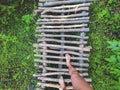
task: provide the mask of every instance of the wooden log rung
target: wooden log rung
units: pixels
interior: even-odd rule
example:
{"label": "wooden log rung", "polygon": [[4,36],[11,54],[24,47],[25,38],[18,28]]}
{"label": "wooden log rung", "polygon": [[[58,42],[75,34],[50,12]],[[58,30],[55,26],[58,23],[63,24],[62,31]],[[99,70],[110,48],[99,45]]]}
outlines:
{"label": "wooden log rung", "polygon": [[[54,78],[50,78],[44,77],[45,78],[41,77],[38,77],[39,81],[40,80],[44,79],[45,81],[58,82],[59,79]],[[66,79],[64,80],[66,83],[70,83],[72,81],[70,79]],[[89,78],[83,78],[86,80],[84,81],[91,82],[91,79]]]}
{"label": "wooden log rung", "polygon": [[[32,76],[37,77],[43,77],[47,76],[60,75],[58,74],[65,75],[69,75],[70,76],[69,72],[51,72],[49,73],[39,74],[35,74]],[[83,77],[84,75],[85,77],[89,75],[88,73],[81,73],[83,74],[78,74]]]}
{"label": "wooden log rung", "polygon": [[63,53],[64,54],[68,54],[68,53],[72,55],[82,56],[85,57],[89,57],[89,54],[82,53],[82,54],[78,52],[70,51],[66,51],[60,52],[62,51],[49,50],[37,49],[33,51],[37,52],[41,52],[45,51],[47,53],[52,53],[59,54]]}
{"label": "wooden log rung", "polygon": [[60,30],[56,29],[40,29],[39,31],[39,29],[35,31],[38,32],[88,32],[89,30],[89,28],[80,28],[78,29],[58,29]]}
{"label": "wooden log rung", "polygon": [[51,6],[60,5],[65,4],[63,5],[68,4],[74,4],[82,2],[90,2],[94,0],[65,0],[67,1],[62,1],[50,2],[45,2],[43,5],[42,3],[38,3],[38,5],[42,7],[43,6]]}
{"label": "wooden log rung", "polygon": [[77,28],[86,27],[88,25],[86,24],[79,24],[77,25],[70,25],[58,26],[60,25],[56,26],[51,26],[53,25],[49,26],[51,25],[46,25],[36,28],[39,29],[49,29],[47,28],[52,29],[57,29],[55,28],[59,29],[58,28],[60,29],[67,28],[71,29],[69,28]]}
{"label": "wooden log rung", "polygon": [[52,21],[50,22],[51,21],[45,22],[36,22],[36,24],[45,25],[50,25],[57,24],[55,25],[62,24],[74,24],[87,23],[90,21],[88,20],[74,20],[70,22],[66,21],[62,22],[55,22],[57,21],[53,22]]}
{"label": "wooden log rung", "polygon": [[81,41],[83,42],[77,41],[65,41],[67,40],[64,41],[56,39],[52,39],[46,38],[44,39],[37,39],[37,42],[44,42],[42,41],[49,42],[53,42],[62,43],[75,44],[87,44],[87,41]]}
{"label": "wooden log rung", "polygon": [[56,15],[41,15],[41,18],[52,18],[56,19],[57,17],[57,19],[66,18],[75,18],[84,16],[88,16],[88,12],[84,11],[82,11],[82,13],[75,14],[65,15],[60,16]]}
{"label": "wooden log rung", "polygon": [[[61,59],[67,59],[65,57],[59,56],[48,56],[50,55],[44,56],[45,55],[34,54],[35,57],[40,57],[44,58],[42,57],[48,58]],[[80,57],[71,57],[72,60],[83,60],[88,61],[88,58]]]}
{"label": "wooden log rung", "polygon": [[[42,83],[40,82],[36,84],[39,86],[44,85],[42,86],[47,87],[58,88],[60,90],[60,85],[58,84],[44,83]],[[67,86],[66,89],[69,90],[73,90],[73,87],[71,86]]]}
{"label": "wooden log rung", "polygon": [[60,6],[55,7],[57,6],[53,7],[39,7],[39,3],[38,5],[38,9],[42,11],[44,10],[53,9],[64,9],[68,8],[68,9],[72,8],[85,7],[90,6],[92,4],[90,3],[84,3],[80,4],[70,5]]}
{"label": "wooden log rung", "polygon": [[41,22],[57,22],[55,21],[60,22],[66,21],[70,22],[68,21],[79,20],[89,20],[89,17],[82,17],[80,18],[69,18],[57,19],[40,19],[36,21]]}
{"label": "wooden log rung", "polygon": [[79,39],[83,38],[84,39],[88,39],[90,37],[87,36],[83,37],[75,35],[61,35],[49,34],[37,34],[34,36],[39,37],[58,37],[71,38],[75,38]]}
{"label": "wooden log rung", "polygon": [[[60,65],[58,64],[65,65],[66,65],[66,62],[62,62],[49,60],[44,60],[34,59],[35,62],[37,62],[49,64],[57,64]],[[77,66],[88,67],[90,65],[87,63],[82,63],[78,64],[80,63],[71,62],[71,63],[73,66]]]}
{"label": "wooden log rung", "polygon": [[52,12],[53,13],[65,13],[63,14],[68,13],[75,13],[81,11],[88,11],[89,7],[81,7],[72,9],[64,10],[60,10],[50,9],[42,11],[41,14],[44,15],[44,14]]}
{"label": "wooden log rung", "polygon": [[[42,65],[35,64],[35,66],[40,68],[43,69],[44,68],[48,71],[54,71],[59,72],[57,71],[62,72],[66,72],[70,71],[66,68],[58,69],[60,68],[47,67],[48,66],[45,67]],[[77,71],[88,71],[88,69],[86,68],[76,68]]]}
{"label": "wooden log rung", "polygon": [[74,50],[78,50],[81,51],[79,50],[86,51],[90,51],[91,47],[90,46],[82,48],[78,47],[70,46],[64,46],[62,47],[59,45],[46,44],[38,44],[39,47],[48,47],[59,48],[57,49],[61,48]]}

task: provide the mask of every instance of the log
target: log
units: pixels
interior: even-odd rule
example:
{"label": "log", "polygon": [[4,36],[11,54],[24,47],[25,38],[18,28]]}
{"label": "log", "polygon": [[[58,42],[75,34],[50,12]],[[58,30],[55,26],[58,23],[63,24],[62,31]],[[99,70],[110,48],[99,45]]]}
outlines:
{"label": "log", "polygon": [[[68,50],[62,52],[63,54],[67,54],[67,53],[71,55],[76,55],[85,57],[89,57],[89,54],[82,53],[71,51],[66,51]],[[45,52],[47,53],[51,53],[60,54],[62,53],[60,51],[50,50],[45,50]],[[33,51],[37,52],[43,52],[44,50],[42,49],[37,49]]]}
{"label": "log", "polygon": [[36,24],[45,25],[56,25],[61,24],[59,25],[63,24],[67,25],[68,24],[74,24],[87,23],[90,21],[88,20],[72,20],[74,21],[69,21],[71,22],[67,21],[61,22],[63,21],[59,22],[55,21],[54,22],[50,21],[46,22],[36,22]]}
{"label": "log", "polygon": [[69,5],[58,6],[56,7],[57,6],[53,7],[39,7],[39,3],[38,5],[38,9],[41,11],[51,9],[57,9],[55,10],[60,9],[66,9],[67,8],[68,9],[73,8],[86,7],[91,5],[91,3],[83,3],[81,4]]}
{"label": "log", "polygon": [[83,16],[88,16],[88,12],[82,11],[84,12],[76,14],[66,15],[60,15],[62,16],[54,15],[41,15],[41,18],[54,18],[55,20],[55,18],[59,19],[64,18],[75,18]]}
{"label": "log", "polygon": [[[32,76],[37,77],[43,77],[55,75],[70,75],[69,72],[48,72],[50,73],[39,74],[35,74]],[[88,76],[88,73],[80,73],[82,74],[78,74],[83,77],[84,76]]]}
{"label": "log", "polygon": [[52,13],[50,12],[55,13],[65,13],[63,14],[68,13],[76,13],[80,11],[88,11],[89,9],[89,7],[78,7],[80,8],[76,8],[64,10],[65,9],[60,10],[56,10],[51,8],[47,10],[42,11],[41,14],[41,15],[45,15],[47,13]]}
{"label": "log", "polygon": [[94,0],[65,0],[67,1],[62,1],[50,2],[44,2],[44,4],[38,3],[40,7],[45,6],[51,6],[61,5],[65,4],[63,5],[70,4],[74,4],[86,2],[90,2]]}
{"label": "log", "polygon": [[67,40],[64,41],[56,39],[52,39],[46,38],[44,39],[37,39],[37,42],[44,42],[42,41],[49,42],[53,42],[62,43],[75,44],[87,44],[87,41],[81,41],[83,42],[77,41],[65,41]]}
{"label": "log", "polygon": [[57,22],[55,21],[60,22],[67,21],[80,20],[88,20],[90,18],[88,17],[83,17],[79,18],[70,18],[58,19],[40,19],[36,21],[41,22]]}
{"label": "log", "polygon": [[[40,57],[44,58],[42,57],[49,58],[62,59],[67,59],[63,56],[50,56],[48,55],[46,56],[38,54],[34,54],[35,57]],[[83,58],[79,57],[71,57],[71,59],[76,60],[83,60],[88,61],[90,59],[86,58],[82,57]]]}
{"label": "log", "polygon": [[44,47],[44,46],[48,47],[59,48],[69,49],[73,50],[77,50],[80,51],[78,50],[86,51],[90,51],[91,47],[90,46],[82,48],[71,46],[65,46],[61,47],[61,45],[57,45],[47,44],[38,44],[39,47]]}
{"label": "log", "polygon": [[[60,65],[58,64],[65,65],[66,65],[66,62],[53,61],[48,60],[44,60],[34,59],[35,62],[37,62],[49,64],[57,64]],[[90,65],[87,63],[82,63],[78,64],[80,63],[71,62],[71,63],[73,66],[77,66],[88,67]]]}
{"label": "log", "polygon": [[36,32],[88,32],[89,30],[89,28],[79,28],[75,29],[37,29]]}
{"label": "log", "polygon": [[[45,81],[58,82],[60,80],[55,78],[51,78],[43,77],[45,78],[41,77],[38,77],[39,81],[40,80],[44,79]],[[71,81],[71,79],[65,79],[66,84],[67,83],[70,83]],[[89,78],[83,78],[86,80],[84,81],[91,82],[91,79]]]}
{"label": "log", "polygon": [[50,34],[39,34],[41,35],[37,34],[34,36],[39,37],[37,36],[41,37],[45,36],[43,37],[60,37],[71,38],[75,38],[80,39],[81,38],[86,39],[90,38],[87,36],[83,37],[75,35],[62,35]]}
{"label": "log", "polygon": [[[57,71],[62,72],[68,72],[68,69],[66,68],[58,69],[60,68],[47,67],[42,66],[44,65],[39,65],[35,64],[36,67],[41,68],[41,69],[46,68],[47,71],[54,71],[59,72]],[[88,71],[88,69],[86,68],[76,68],[77,71]]]}
{"label": "log", "polygon": [[[44,85],[42,86],[47,87],[58,88],[60,90],[61,90],[60,87],[60,85],[56,84],[46,83],[42,83],[40,82],[36,84],[39,86]],[[74,88],[71,86],[67,86],[66,89],[68,90],[72,90]]]}
{"label": "log", "polygon": [[56,26],[51,26],[53,25],[49,26],[51,25],[46,25],[36,28],[39,29],[59,29],[68,28],[66,29],[70,28],[68,29],[73,28],[77,28],[86,27],[88,25],[86,24],[80,24],[76,25],[70,25],[58,26],[60,25]]}

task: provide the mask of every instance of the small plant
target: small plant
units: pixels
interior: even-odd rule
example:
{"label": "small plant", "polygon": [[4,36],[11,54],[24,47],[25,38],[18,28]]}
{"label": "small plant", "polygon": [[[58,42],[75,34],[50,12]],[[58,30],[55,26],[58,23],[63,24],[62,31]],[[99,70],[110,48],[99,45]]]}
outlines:
{"label": "small plant", "polygon": [[120,41],[114,40],[112,41],[108,41],[109,46],[108,47],[111,51],[110,57],[106,58],[105,60],[110,63],[107,63],[110,65],[109,69],[110,67],[110,71],[109,72],[113,75],[111,75],[115,82],[114,84],[116,84],[114,86],[116,90],[120,90]]}

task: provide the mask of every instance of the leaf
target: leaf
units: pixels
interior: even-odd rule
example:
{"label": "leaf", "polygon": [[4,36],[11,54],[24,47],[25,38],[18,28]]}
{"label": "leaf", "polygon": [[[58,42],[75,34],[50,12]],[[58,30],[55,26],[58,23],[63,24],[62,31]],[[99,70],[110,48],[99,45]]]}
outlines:
{"label": "leaf", "polygon": [[109,62],[114,64],[117,63],[117,60],[115,55],[110,56],[109,58],[105,58],[105,60]]}

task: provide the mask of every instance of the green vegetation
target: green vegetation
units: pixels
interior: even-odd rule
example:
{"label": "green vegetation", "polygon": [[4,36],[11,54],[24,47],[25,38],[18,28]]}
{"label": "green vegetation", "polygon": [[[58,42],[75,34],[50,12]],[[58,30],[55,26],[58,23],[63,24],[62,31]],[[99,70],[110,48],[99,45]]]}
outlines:
{"label": "green vegetation", "polygon": [[34,39],[34,33],[35,27],[34,20],[32,14],[34,7],[33,2],[35,1],[31,0],[16,0],[4,0],[0,1],[0,28],[1,26],[0,33],[0,89],[3,90],[26,90],[27,85],[31,83],[33,72],[34,74],[34,70],[33,51],[33,47],[32,47]]}
{"label": "green vegetation", "polygon": [[91,31],[89,34],[90,38],[89,42],[93,49],[92,49],[90,57],[90,72],[93,82],[92,81],[92,86],[93,86],[95,90],[120,90],[120,69],[120,61],[119,63],[120,57],[120,45],[119,47],[120,39],[119,41],[120,37],[120,16],[119,12],[120,8],[120,1],[118,0],[94,0],[94,2],[91,7],[90,14],[91,18],[90,27]]}
{"label": "green vegetation", "polygon": [[[32,78],[32,76],[35,70],[34,66],[33,57],[34,59],[32,45],[35,40],[34,36],[34,32],[36,25],[34,24],[36,20],[35,19],[32,14],[33,13],[34,5],[34,0],[1,0],[0,3],[0,28],[1,26],[0,33],[0,90],[26,90],[27,85],[34,82]],[[92,84],[94,90],[120,90],[120,0],[94,0],[94,1],[91,7],[90,12],[91,21],[89,26],[91,30],[89,34],[90,38],[89,43],[92,47],[93,48],[90,54],[90,73],[93,81]]]}

